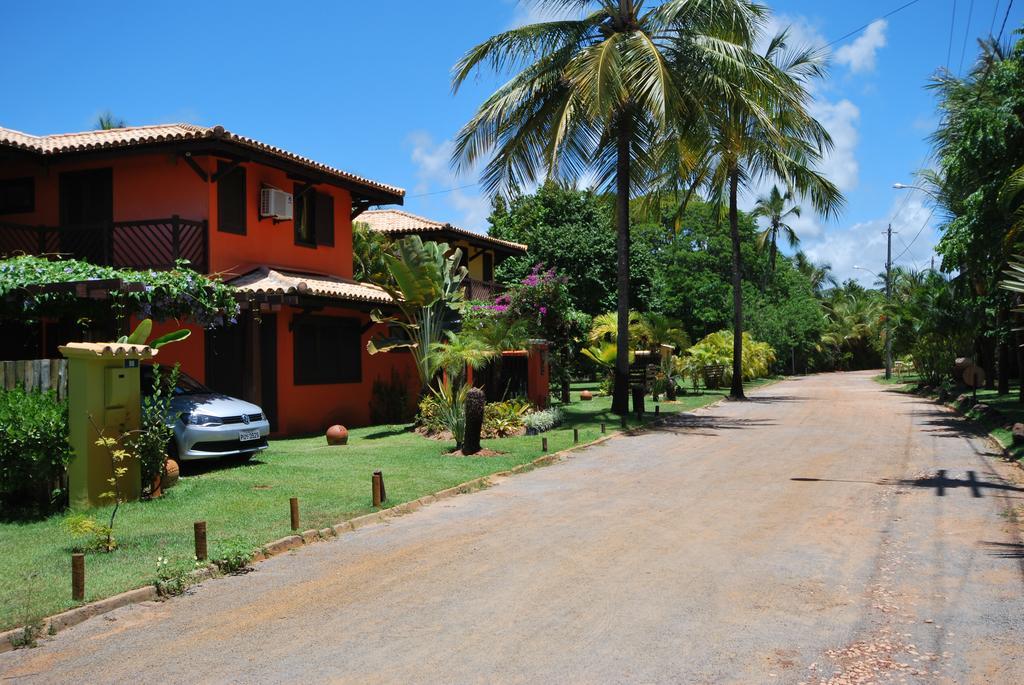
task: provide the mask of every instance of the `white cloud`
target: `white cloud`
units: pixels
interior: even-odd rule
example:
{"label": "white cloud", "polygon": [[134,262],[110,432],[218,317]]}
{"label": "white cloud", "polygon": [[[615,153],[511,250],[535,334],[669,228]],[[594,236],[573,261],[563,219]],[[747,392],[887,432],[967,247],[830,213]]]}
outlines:
{"label": "white cloud", "polygon": [[826,232],[819,240],[808,243],[804,249],[808,256],[816,262],[826,262],[832,264],[834,276],[841,281],[851,277],[868,286],[874,285],[875,278],[871,275],[883,272],[886,258],[886,227],[890,222],[893,227],[893,264],[919,269],[928,268],[939,236],[935,227],[937,222],[930,208],[923,204],[918,193],[905,199],[895,200],[887,216],[855,224],[845,229],[833,228]]}
{"label": "white cloud", "polygon": [[[486,230],[488,217],[491,211],[491,204],[488,198],[477,191],[477,187],[461,188],[477,180],[473,169],[459,175],[451,168],[450,161],[454,145],[452,140],[447,139],[438,143],[426,132],[419,131],[410,134],[408,141],[412,148],[411,158],[416,168],[417,182],[411,195],[420,195],[426,193],[439,193],[425,198],[423,204],[435,205],[440,202],[451,214],[444,216],[427,216],[432,219],[449,222],[464,228],[481,232]],[[409,211],[417,212],[414,205]]]}
{"label": "white cloud", "polygon": [[876,65],[876,52],[887,45],[886,30],[888,25],[885,19],[880,19],[871,23],[864,32],[851,43],[841,46],[835,53],[835,59],[837,63],[848,66],[852,73],[868,72],[873,71]]}
{"label": "white cloud", "polygon": [[810,111],[822,124],[831,135],[834,145],[833,149],[826,154],[819,165],[819,169],[843,191],[847,192],[856,188],[858,184],[859,168],[856,152],[859,136],[857,127],[860,119],[860,109],[847,98],[834,103],[819,97],[811,104]]}

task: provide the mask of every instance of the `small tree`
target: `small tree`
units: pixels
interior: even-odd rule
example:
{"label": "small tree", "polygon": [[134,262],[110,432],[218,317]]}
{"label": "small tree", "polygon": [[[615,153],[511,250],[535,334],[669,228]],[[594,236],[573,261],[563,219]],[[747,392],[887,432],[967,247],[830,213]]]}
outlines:
{"label": "small tree", "polygon": [[446,329],[450,327],[450,316],[455,304],[463,299],[462,283],[468,273],[466,267],[461,266],[462,252],[460,248],[451,248],[445,243],[423,242],[419,236],[413,235],[399,240],[385,258],[395,284],[385,283],[380,285],[393,299],[403,317],[386,316],[376,309],[371,314],[371,320],[402,330],[403,335],[395,337],[381,337],[367,341],[367,349],[370,355],[397,349],[409,349],[413,355],[421,385],[421,395],[425,394],[430,386],[438,369],[433,347],[442,340]]}

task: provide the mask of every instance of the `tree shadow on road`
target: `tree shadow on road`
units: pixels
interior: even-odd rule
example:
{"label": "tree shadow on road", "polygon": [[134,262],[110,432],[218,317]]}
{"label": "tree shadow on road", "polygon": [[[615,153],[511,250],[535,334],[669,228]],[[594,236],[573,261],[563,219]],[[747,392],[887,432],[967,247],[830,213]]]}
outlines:
{"label": "tree shadow on road", "polygon": [[980,541],[980,545],[988,550],[990,555],[999,558],[1024,560],[1024,544],[1018,543],[1007,543],[991,541]]}
{"label": "tree shadow on road", "polygon": [[976,472],[968,469],[964,478],[950,478],[946,469],[938,469],[934,475],[924,476],[913,479],[883,479],[875,481],[846,479],[834,479],[803,477],[792,477],[790,481],[801,482],[831,482],[854,483],[884,486],[903,486],[927,489],[933,489],[936,496],[945,497],[949,490],[961,488],[969,489],[972,497],[979,498],[984,497],[984,491],[988,490],[1005,493],[1012,492],[1024,492],[1024,488],[1001,482],[979,479]]}
{"label": "tree shadow on road", "polygon": [[[970,437],[984,439],[989,437],[988,432],[982,427],[974,424],[965,417],[939,409],[930,409],[926,410],[916,410],[905,412],[899,412],[900,415],[923,419],[916,422],[922,432],[951,437]],[[986,456],[997,457],[1002,456],[1001,453],[987,451],[981,452],[974,450],[979,454]]]}
{"label": "tree shadow on road", "polygon": [[991,490],[1009,492],[1024,492],[1024,488],[1000,482],[995,482],[979,479],[975,471],[967,470],[965,478],[948,478],[946,469],[939,469],[934,476],[930,476],[913,479],[895,481],[896,484],[929,489],[934,489],[936,496],[945,496],[948,490],[960,488],[968,488],[973,498],[982,498],[984,490]]}
{"label": "tree shadow on road", "polygon": [[667,419],[661,424],[654,427],[655,432],[664,432],[685,435],[693,435],[714,436],[723,430],[735,430],[751,428],[758,428],[777,425],[775,422],[764,419],[735,419],[705,415],[679,414]]}
{"label": "tree shadow on road", "polygon": [[791,402],[799,402],[806,401],[808,398],[800,396],[788,395],[773,395],[769,396],[761,395],[753,395],[746,397],[745,401],[748,402],[762,404],[769,404]]}

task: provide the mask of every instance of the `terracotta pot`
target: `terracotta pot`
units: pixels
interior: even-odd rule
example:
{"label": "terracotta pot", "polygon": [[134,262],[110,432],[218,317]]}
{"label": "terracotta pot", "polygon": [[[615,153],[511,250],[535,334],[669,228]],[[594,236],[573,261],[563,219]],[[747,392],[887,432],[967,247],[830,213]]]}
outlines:
{"label": "terracotta pot", "polygon": [[333,425],[326,431],[326,437],[328,445],[346,445],[348,440],[348,431],[343,425]]}
{"label": "terracotta pot", "polygon": [[580,401],[592,401],[593,397],[592,391],[584,390],[580,392]]}
{"label": "terracotta pot", "polygon": [[164,489],[170,488],[177,484],[180,476],[180,469],[177,461],[169,458],[165,463],[165,472],[161,480],[161,487]]}

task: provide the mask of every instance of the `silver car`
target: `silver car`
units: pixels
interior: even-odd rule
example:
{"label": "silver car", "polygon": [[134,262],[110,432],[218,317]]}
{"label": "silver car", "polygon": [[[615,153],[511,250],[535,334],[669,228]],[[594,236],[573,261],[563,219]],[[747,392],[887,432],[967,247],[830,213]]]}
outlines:
{"label": "silver car", "polygon": [[[217,393],[186,374],[181,373],[171,401],[174,439],[170,448],[171,455],[183,461],[229,457],[242,461],[250,459],[257,452],[267,449],[270,424],[260,407],[244,400]],[[144,395],[152,386],[152,367],[142,367],[142,388]]]}

